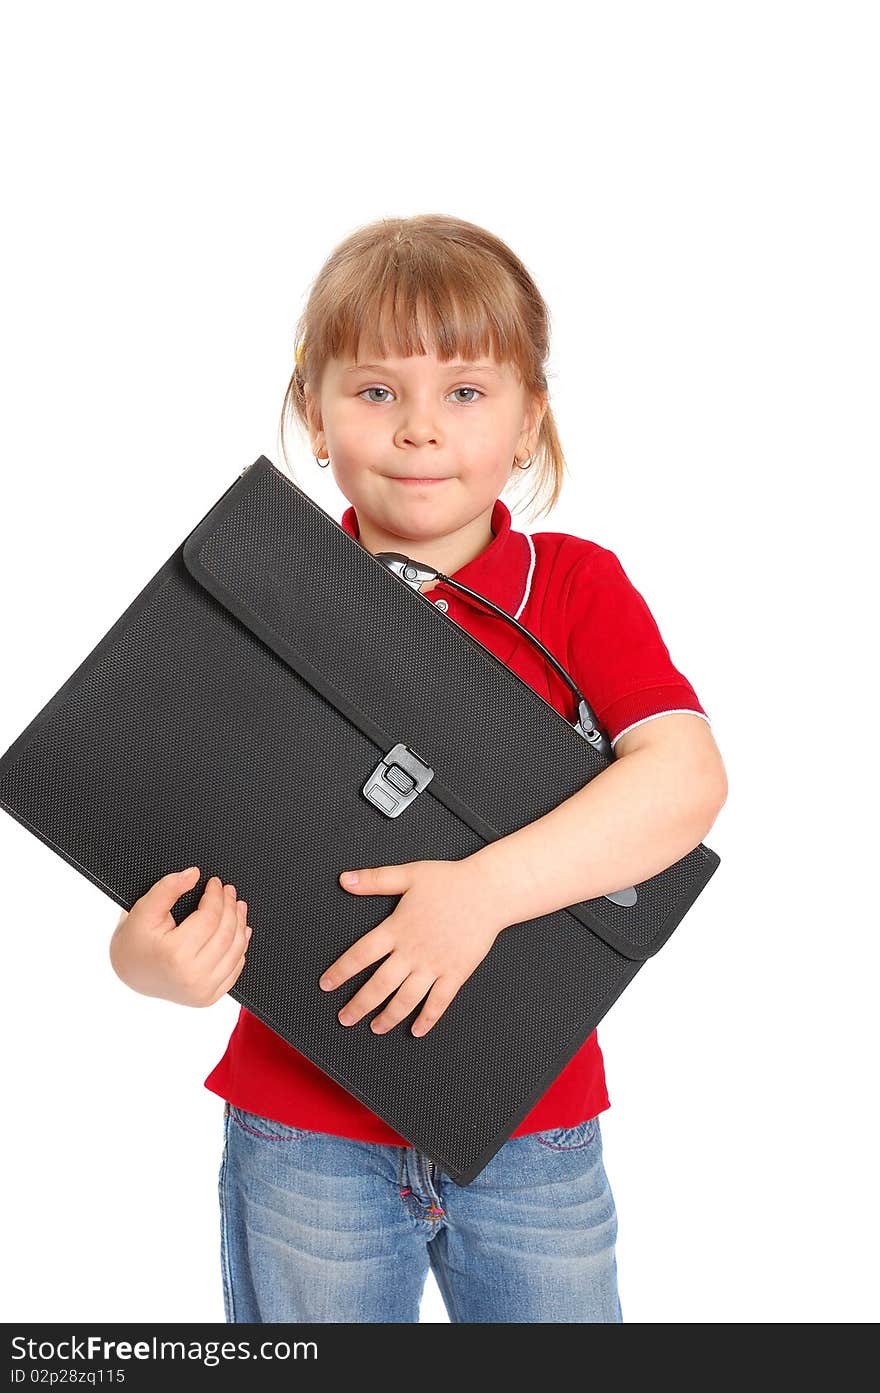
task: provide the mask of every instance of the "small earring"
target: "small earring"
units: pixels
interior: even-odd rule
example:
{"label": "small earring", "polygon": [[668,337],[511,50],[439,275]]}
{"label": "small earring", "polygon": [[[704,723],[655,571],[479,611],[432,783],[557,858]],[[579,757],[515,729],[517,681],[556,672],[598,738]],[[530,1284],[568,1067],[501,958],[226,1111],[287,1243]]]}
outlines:
{"label": "small earring", "polygon": [[514,457],[514,464],[522,470],[526,470],[531,467],[532,461],[531,455],[529,455],[526,462],[522,463],[518,462]]}
{"label": "small earring", "polygon": [[323,463],[319,457],[315,456],[315,459],[319,467],[323,468],[327,468],[330,464],[330,460],[329,456]]}

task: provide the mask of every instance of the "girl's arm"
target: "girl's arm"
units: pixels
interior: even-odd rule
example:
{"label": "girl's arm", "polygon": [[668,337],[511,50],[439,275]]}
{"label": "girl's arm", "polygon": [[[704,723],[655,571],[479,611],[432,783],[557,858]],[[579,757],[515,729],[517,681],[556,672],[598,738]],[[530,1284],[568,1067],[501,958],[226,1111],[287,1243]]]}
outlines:
{"label": "girl's arm", "polygon": [[668,712],[635,727],[617,740],[618,757],[583,788],[537,820],[457,861],[430,860],[366,868],[349,868],[339,874],[342,887],[358,895],[400,895],[390,914],[343,952],[323,973],[318,985],[332,992],[360,971],[382,959],[381,965],[337,1014],[342,1025],[351,1026],[384,1001],[385,1007],[370,1023],[379,1034],[399,1024],[428,994],[410,1030],[417,1036],[430,1031],[504,928],[640,883],[678,861],[702,842],[726,798],[726,774],[706,720],[692,712]]}
{"label": "girl's arm", "polygon": [[483,896],[497,903],[507,924],[516,924],[644,881],[681,859],[704,840],[727,797],[727,778],[721,758],[707,721],[692,713],[670,713],[640,725],[617,741],[616,759],[584,787],[541,818],[479,849],[458,864],[471,870]]}

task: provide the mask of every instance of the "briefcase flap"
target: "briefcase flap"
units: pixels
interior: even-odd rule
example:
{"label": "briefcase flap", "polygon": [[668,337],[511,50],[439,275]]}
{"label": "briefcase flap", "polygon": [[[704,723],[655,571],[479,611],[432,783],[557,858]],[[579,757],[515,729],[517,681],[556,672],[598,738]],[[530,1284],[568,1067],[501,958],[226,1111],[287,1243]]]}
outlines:
{"label": "briefcase flap", "polygon": [[[478,641],[377,559],[263,455],[227,490],[186,539],[181,553],[192,579],[375,744],[376,762],[401,743],[432,773],[417,797],[436,799],[488,843],[544,815],[596,775],[607,763],[560,713]],[[567,912],[630,960],[644,960],[661,948],[720,861],[713,851],[700,845],[669,870],[638,885],[635,906],[617,905],[604,896],[568,907]],[[347,768],[342,749],[340,776],[365,782],[372,770]],[[365,816],[387,816],[364,795]]]}

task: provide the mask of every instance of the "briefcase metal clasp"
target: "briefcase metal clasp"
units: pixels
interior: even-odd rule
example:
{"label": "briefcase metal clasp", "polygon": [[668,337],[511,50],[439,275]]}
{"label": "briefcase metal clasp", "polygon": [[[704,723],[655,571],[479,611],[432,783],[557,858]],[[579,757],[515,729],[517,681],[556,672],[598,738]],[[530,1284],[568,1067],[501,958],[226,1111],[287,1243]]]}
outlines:
{"label": "briefcase metal clasp", "polygon": [[388,817],[395,818],[408,806],[433,778],[434,770],[413,751],[402,742],[397,744],[383,756],[363,787],[363,792],[374,805]]}

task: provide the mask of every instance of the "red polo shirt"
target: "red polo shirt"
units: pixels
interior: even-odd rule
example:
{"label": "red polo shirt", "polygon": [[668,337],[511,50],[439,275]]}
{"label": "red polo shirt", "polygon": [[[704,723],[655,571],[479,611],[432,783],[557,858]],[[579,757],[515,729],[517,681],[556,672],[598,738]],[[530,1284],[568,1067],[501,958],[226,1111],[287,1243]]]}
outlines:
{"label": "red polo shirt", "polygon": [[[688,711],[708,721],[691,684],[675,667],[646,602],[631,583],[614,553],[591,541],[561,532],[526,533],[512,530],[510,509],[498,498],[491,519],[493,538],[486,549],[452,576],[512,614],[554,654],[584,694],[613,744],[628,730],[663,713]],[[385,1122],[242,1006],[224,1055],[204,1082],[207,1088],[241,1108],[293,1126],[373,1142],[410,1145]],[[448,605],[447,613],[573,723],[577,716],[575,697],[533,645],[502,619],[440,581],[425,598]],[[574,1125],[610,1107],[601,1052],[595,1030],[511,1135]],[[350,505],[341,518],[341,527],[358,539],[357,511]]]}

